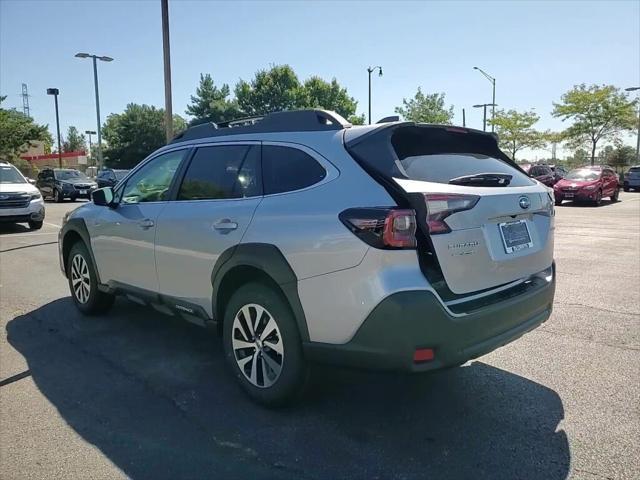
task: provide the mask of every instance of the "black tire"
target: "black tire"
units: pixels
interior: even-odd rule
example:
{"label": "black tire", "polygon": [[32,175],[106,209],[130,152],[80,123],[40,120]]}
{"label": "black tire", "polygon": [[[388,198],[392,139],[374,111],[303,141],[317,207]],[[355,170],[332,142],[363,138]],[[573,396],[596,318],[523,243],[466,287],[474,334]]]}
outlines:
{"label": "black tire", "polygon": [[556,197],[555,201],[555,205],[558,206],[562,205],[563,201],[562,199],[557,199]]}
{"label": "black tire", "polygon": [[626,186],[623,187],[624,192],[628,192],[630,191],[630,187]]}
{"label": "black tire", "polygon": [[58,189],[54,189],[54,192],[53,197],[55,202],[58,203],[62,203],[64,200],[64,195]]}
{"label": "black tire", "polygon": [[70,201],[73,202],[75,202],[77,199],[77,197],[70,197]]}
{"label": "black tire", "polygon": [[618,188],[617,187],[614,193],[610,198],[612,203],[618,202],[619,198],[620,189]]}
{"label": "black tire", "polygon": [[41,229],[43,225],[43,221],[29,221],[28,223],[30,230],[37,230]]}
{"label": "black tire", "polygon": [[595,200],[593,202],[594,205],[597,206],[601,206],[602,202],[602,192],[600,189],[597,193]]}
{"label": "black tire", "polygon": [[[96,315],[104,313],[110,309],[114,301],[114,296],[98,290],[98,282],[94,264],[90,255],[84,243],[80,242],[76,242],[72,247],[70,251],[67,263],[67,274],[71,296],[77,308],[85,315]],[[74,270],[80,274],[88,274],[88,280],[85,284],[88,288],[88,295],[85,289],[80,294],[78,289],[74,290],[74,281],[76,281]],[[83,263],[74,265],[75,257],[81,257],[87,268],[79,270],[77,267]],[[81,276],[86,279],[85,275]]]}
{"label": "black tire", "polygon": [[[223,339],[225,355],[232,371],[245,392],[255,401],[263,405],[271,407],[282,406],[297,398],[304,389],[308,375],[308,369],[304,359],[301,340],[295,319],[288,303],[279,291],[262,283],[251,282],[242,286],[233,294],[226,307],[223,322]],[[265,313],[256,324],[256,328],[258,340],[254,342],[250,335],[244,335],[243,331],[246,327],[238,328],[238,324],[234,327],[236,316],[240,319],[245,319],[240,309],[247,309],[250,317],[256,317],[257,309],[248,305],[256,305],[265,309]],[[234,334],[236,339],[261,347],[253,346],[234,351],[233,344]],[[275,370],[269,368],[268,365],[279,360],[281,368],[279,374],[275,376],[275,380],[269,378],[269,373],[274,374]],[[265,324],[271,317],[277,326],[277,330],[272,330],[270,336]],[[256,372],[255,385],[250,379],[253,366]],[[282,350],[282,355],[270,347],[271,343]],[[249,359],[242,368],[238,362]],[[262,356],[269,356],[270,362],[263,361]],[[261,378],[263,385],[259,386]],[[262,339],[261,334],[267,336]],[[239,355],[243,356],[237,361]]]}

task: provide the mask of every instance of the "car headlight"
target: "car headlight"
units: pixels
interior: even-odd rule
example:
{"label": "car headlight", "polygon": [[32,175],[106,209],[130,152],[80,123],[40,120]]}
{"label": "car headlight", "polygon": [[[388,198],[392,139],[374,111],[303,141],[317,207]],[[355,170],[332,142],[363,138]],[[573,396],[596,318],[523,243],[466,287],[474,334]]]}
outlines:
{"label": "car headlight", "polygon": [[42,198],[42,196],[40,192],[34,192],[36,193],[32,193],[30,197],[30,201],[33,200],[37,200]]}
{"label": "car headlight", "polygon": [[582,187],[586,190],[593,190],[597,188],[597,185],[588,185],[584,187]]}

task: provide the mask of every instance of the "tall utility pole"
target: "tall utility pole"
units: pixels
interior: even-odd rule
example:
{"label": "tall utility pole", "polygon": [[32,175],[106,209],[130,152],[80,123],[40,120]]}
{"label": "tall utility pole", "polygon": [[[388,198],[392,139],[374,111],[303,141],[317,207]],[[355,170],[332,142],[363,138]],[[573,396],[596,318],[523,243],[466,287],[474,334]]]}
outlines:
{"label": "tall utility pole", "polygon": [[54,96],[55,111],[56,117],[57,136],[58,152],[58,158],[59,168],[62,168],[62,157],[61,140],[59,119],[58,98],[59,93],[59,89],[55,88],[47,88],[47,94]]}
{"label": "tall utility pole", "polygon": [[22,94],[21,94],[23,102],[23,112],[26,117],[30,117],[29,97],[27,84],[23,83],[22,84]]}
{"label": "tall utility pole", "polygon": [[93,158],[92,145],[92,140],[91,136],[97,133],[95,132],[97,131],[92,131],[88,130],[84,133],[88,135],[89,145],[89,154],[91,157],[92,162],[94,165],[92,166],[95,166],[95,159]]}
{"label": "tall utility pole", "polygon": [[166,136],[167,144],[173,137],[173,126],[172,103],[172,97],[170,55],[169,17],[168,16],[168,0],[161,0],[162,20],[163,47],[164,69],[165,97],[165,120]]}
{"label": "tall utility pole", "polygon": [[371,106],[371,74],[376,70],[378,70],[380,78],[383,74],[382,68],[381,66],[377,66],[375,67],[369,67],[367,68],[368,74],[368,122],[370,125],[372,121]]}
{"label": "tall utility pole", "polygon": [[96,107],[97,127],[98,151],[98,171],[103,167],[103,164],[101,134],[101,127],[99,98],[99,94],[97,70],[97,60],[108,62],[113,61],[113,58],[106,56],[101,56],[85,53],[77,53],[74,57],[81,58],[92,58],[93,63],[94,83]]}
{"label": "tall utility pole", "polygon": [[495,96],[496,84],[496,79],[479,68],[476,65],[473,69],[477,70],[484,76],[492,83],[492,105],[493,103],[492,112],[492,123],[491,130],[493,134],[494,128],[495,112],[496,100]]}
{"label": "tall utility pole", "polygon": [[[636,159],[639,163],[640,161],[640,97],[639,95],[637,100],[638,104],[638,108],[637,129],[636,153]],[[640,91],[640,87],[630,87],[625,89],[625,90],[630,92],[635,91]]]}

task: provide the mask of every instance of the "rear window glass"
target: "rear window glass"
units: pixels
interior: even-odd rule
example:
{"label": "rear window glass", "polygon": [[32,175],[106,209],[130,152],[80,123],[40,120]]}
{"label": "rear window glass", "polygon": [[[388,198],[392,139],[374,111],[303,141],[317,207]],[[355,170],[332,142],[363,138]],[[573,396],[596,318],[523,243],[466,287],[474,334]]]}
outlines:
{"label": "rear window glass", "polygon": [[640,173],[640,167],[631,167],[629,170],[630,173]]}
{"label": "rear window glass", "polygon": [[439,154],[415,156],[406,158],[400,161],[408,179],[448,184],[452,179],[465,176],[487,173],[498,173],[512,176],[509,186],[528,186],[533,183],[526,175],[499,159],[482,154],[463,153]]}
{"label": "rear window glass", "polygon": [[316,160],[301,150],[287,147],[264,145],[262,151],[264,194],[273,194],[299,190],[314,185],[326,177],[326,171]]}

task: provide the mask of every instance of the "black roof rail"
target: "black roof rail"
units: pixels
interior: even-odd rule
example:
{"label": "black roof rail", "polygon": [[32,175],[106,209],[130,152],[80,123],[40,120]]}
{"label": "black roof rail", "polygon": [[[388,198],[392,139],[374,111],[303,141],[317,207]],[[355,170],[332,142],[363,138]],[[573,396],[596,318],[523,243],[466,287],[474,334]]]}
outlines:
{"label": "black roof rail", "polygon": [[351,127],[350,123],[341,116],[335,112],[317,109],[308,109],[304,110],[295,110],[270,113],[263,116],[242,118],[217,124],[210,122],[191,127],[175,137],[170,143],[175,143],[202,138],[240,134],[288,132],[326,131],[335,130],[340,130]]}
{"label": "black roof rail", "polygon": [[396,122],[400,120],[400,117],[396,115],[392,115],[394,116],[388,116],[381,119],[376,122],[376,124],[388,123],[392,122]]}

